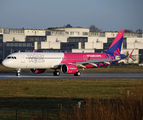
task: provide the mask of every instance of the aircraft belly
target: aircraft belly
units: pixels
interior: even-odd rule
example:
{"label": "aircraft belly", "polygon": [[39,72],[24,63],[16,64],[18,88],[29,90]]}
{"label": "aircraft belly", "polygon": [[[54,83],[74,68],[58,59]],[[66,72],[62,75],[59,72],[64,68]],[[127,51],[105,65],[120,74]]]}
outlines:
{"label": "aircraft belly", "polygon": [[60,59],[58,60],[53,60],[55,61],[51,60],[49,62],[49,66],[47,67],[51,68],[55,68],[58,67],[58,66],[61,62],[63,60]]}

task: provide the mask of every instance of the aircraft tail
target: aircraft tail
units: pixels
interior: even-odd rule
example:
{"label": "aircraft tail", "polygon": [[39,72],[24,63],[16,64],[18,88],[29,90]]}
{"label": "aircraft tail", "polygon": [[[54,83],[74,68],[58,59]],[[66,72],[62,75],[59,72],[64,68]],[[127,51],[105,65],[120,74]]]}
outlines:
{"label": "aircraft tail", "polygon": [[106,52],[106,53],[111,54],[121,55],[120,54],[121,48],[123,40],[124,32],[124,30],[120,30],[117,35],[116,37],[109,48]]}

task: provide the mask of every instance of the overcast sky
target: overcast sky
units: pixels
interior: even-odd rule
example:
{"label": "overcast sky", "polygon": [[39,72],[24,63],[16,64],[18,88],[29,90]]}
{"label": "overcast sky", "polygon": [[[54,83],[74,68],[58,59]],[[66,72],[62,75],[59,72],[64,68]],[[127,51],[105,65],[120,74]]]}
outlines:
{"label": "overcast sky", "polygon": [[85,28],[89,28],[91,26],[89,25],[94,25],[100,29],[104,31],[117,31],[125,29],[127,29],[135,31],[139,28],[143,30],[143,0],[0,0],[0,27],[5,28],[23,28],[21,27],[32,29],[30,28],[37,29],[45,29],[49,27],[61,27],[67,24],[71,24],[74,27],[80,26]]}

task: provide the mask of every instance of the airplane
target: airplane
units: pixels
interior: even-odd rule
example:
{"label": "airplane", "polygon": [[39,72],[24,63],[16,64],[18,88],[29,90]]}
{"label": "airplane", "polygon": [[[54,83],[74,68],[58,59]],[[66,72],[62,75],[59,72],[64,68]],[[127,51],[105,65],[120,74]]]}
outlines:
{"label": "airplane", "polygon": [[[62,72],[66,74],[74,74],[74,76],[80,76],[81,74],[79,70],[77,69],[82,68],[96,68],[109,65],[113,63],[115,63],[122,59],[126,58],[127,56],[123,54],[120,54],[121,50],[122,42],[123,42],[124,30],[120,30],[109,48],[105,53],[54,53],[34,52],[21,52],[13,53],[7,56],[2,62],[3,65],[10,68],[15,68],[17,69],[16,74],[16,76],[20,76],[21,69],[30,69],[31,72],[35,74],[44,73],[47,68],[55,69],[54,70],[53,75],[55,76],[59,76],[60,74],[61,73],[57,70],[60,69],[61,69]],[[131,56],[132,52],[130,55]]]}

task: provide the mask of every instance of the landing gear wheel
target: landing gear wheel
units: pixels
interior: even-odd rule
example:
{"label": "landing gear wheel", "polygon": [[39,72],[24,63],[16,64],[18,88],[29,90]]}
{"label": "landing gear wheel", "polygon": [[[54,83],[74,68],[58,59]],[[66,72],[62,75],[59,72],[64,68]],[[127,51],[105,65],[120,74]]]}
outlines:
{"label": "landing gear wheel", "polygon": [[18,72],[17,71],[16,76],[20,76],[20,73]]}
{"label": "landing gear wheel", "polygon": [[20,76],[21,69],[17,69],[16,76]]}
{"label": "landing gear wheel", "polygon": [[55,76],[59,76],[60,74],[60,72],[58,71],[54,71],[53,74]]}
{"label": "landing gear wheel", "polygon": [[80,71],[79,71],[75,73],[74,76],[80,76],[81,75]]}

